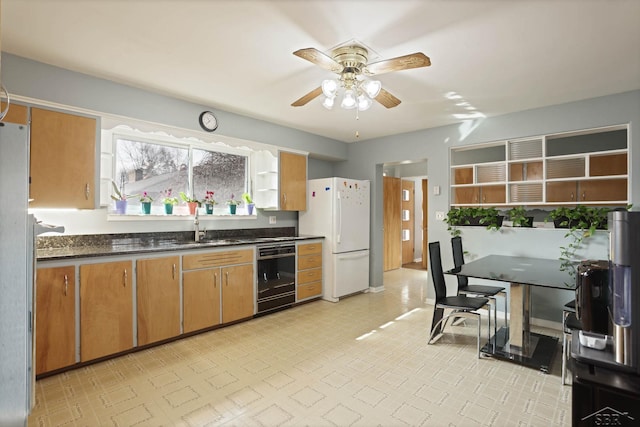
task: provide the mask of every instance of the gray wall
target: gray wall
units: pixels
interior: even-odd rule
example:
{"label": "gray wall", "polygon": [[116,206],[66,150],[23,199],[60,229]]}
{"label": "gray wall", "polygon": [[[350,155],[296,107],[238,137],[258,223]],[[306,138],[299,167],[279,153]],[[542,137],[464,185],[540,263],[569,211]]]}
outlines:
{"label": "gray wall", "polygon": [[[515,113],[457,125],[446,126],[349,144],[347,161],[338,163],[333,171],[339,175],[349,173],[352,178],[371,180],[372,195],[371,248],[372,259],[370,271],[372,286],[383,286],[382,179],[382,164],[427,159],[429,183],[430,188],[439,185],[442,190],[438,197],[429,192],[429,241],[441,241],[445,268],[451,257],[448,233],[444,222],[435,219],[435,211],[447,212],[449,207],[449,151],[451,147],[591,128],[620,124],[630,124],[630,175],[640,164],[640,91],[624,93]],[[534,229],[529,234],[518,230],[519,234],[502,232],[492,235],[484,230],[477,235],[465,232],[464,237],[466,249],[470,250],[475,257],[495,253],[513,253],[551,258],[559,256],[559,246],[566,244],[563,231]],[[534,292],[533,315],[559,321],[557,308],[544,309],[536,307],[535,302],[539,296]],[[634,176],[630,176],[631,203],[640,201],[640,181]],[[606,258],[606,245],[597,243],[589,255]],[[448,286],[454,287],[453,279],[449,278]],[[433,293],[430,285],[427,293],[432,297]]]}
{"label": "gray wall", "polygon": [[[449,148],[457,146],[620,124],[630,124],[630,149],[631,163],[636,169],[640,163],[640,106],[640,90],[566,104],[558,105],[480,120],[348,144],[231,113],[215,110],[220,122],[219,134],[310,152],[309,178],[340,176],[370,180],[372,185],[371,250],[371,286],[383,286],[382,261],[382,173],[384,164],[406,161],[427,162],[430,188],[441,186],[441,194],[436,196],[429,192],[429,241],[443,241],[443,260],[451,259],[445,223],[435,220],[435,211],[447,212],[449,205]],[[122,116],[190,129],[198,129],[197,117],[202,110],[211,108],[103,80],[2,53],[3,81],[12,94]],[[465,245],[473,257],[493,253],[509,253],[555,257],[564,241],[558,230],[522,230],[494,233],[483,232],[478,234],[464,230]],[[222,228],[254,227],[266,225],[265,216],[255,223],[227,222],[220,224]],[[279,225],[289,226],[297,223],[297,214],[277,213]],[[640,200],[640,182],[631,175],[631,202]],[[606,257],[606,245],[596,243],[588,250],[589,256]],[[534,307],[534,315],[557,319],[554,307],[548,314]],[[84,219],[90,224],[99,217],[104,218],[102,211],[97,210]],[[149,223],[135,223],[137,230],[157,229],[157,225]],[[110,224],[108,232],[120,231],[119,225]]]}

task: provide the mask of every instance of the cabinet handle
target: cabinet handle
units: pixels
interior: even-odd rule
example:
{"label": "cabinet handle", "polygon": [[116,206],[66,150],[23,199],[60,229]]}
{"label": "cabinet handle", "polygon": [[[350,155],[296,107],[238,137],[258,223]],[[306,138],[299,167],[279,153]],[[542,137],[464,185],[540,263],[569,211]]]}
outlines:
{"label": "cabinet handle", "polygon": [[586,200],[586,192],[583,192],[582,195],[582,199],[583,201]]}
{"label": "cabinet handle", "polygon": [[86,183],[85,188],[85,196],[86,200],[89,200],[90,192],[90,188],[88,183]]}
{"label": "cabinet handle", "polygon": [[225,272],[226,276],[226,286],[228,286],[229,282],[229,272],[227,272],[229,271]]}
{"label": "cabinet handle", "polygon": [[175,281],[176,275],[176,265],[174,262],[172,270],[172,279],[174,279]]}
{"label": "cabinet handle", "polygon": [[68,275],[65,274],[64,277],[64,281],[65,287],[64,292],[64,296],[67,296],[68,284]]}
{"label": "cabinet handle", "polygon": [[213,275],[213,280],[214,288],[218,287],[217,286],[217,275],[215,272]]}
{"label": "cabinet handle", "polygon": [[287,200],[286,193],[283,193],[283,206],[286,206]]}
{"label": "cabinet handle", "polygon": [[483,195],[483,203],[486,202],[486,195]]}
{"label": "cabinet handle", "polygon": [[123,280],[123,287],[126,287],[126,284],[128,276],[127,269],[124,269]]}
{"label": "cabinet handle", "polygon": [[573,200],[574,200],[574,196],[575,198],[573,191],[570,195],[570,199]]}

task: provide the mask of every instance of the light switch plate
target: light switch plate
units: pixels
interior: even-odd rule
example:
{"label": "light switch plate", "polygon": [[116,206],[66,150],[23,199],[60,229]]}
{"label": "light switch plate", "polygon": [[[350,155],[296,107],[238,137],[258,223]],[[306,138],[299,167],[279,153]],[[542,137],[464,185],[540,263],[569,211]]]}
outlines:
{"label": "light switch plate", "polygon": [[269,224],[276,224],[276,216],[269,216]]}
{"label": "light switch plate", "polygon": [[437,211],[435,212],[436,218],[436,220],[444,220],[445,218],[445,213],[441,211]]}

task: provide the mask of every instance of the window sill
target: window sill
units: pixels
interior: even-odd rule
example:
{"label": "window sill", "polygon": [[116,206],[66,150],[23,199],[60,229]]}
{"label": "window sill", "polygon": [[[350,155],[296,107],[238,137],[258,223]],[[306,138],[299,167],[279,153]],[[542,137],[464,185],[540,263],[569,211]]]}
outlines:
{"label": "window sill", "polygon": [[[146,214],[117,214],[109,213],[107,216],[107,221],[112,221],[116,222],[121,221],[185,221],[183,220],[194,221],[194,215],[184,215]],[[257,219],[257,215],[235,214],[237,215],[225,214],[199,214],[198,218],[200,222],[216,221],[223,220],[248,220]]]}

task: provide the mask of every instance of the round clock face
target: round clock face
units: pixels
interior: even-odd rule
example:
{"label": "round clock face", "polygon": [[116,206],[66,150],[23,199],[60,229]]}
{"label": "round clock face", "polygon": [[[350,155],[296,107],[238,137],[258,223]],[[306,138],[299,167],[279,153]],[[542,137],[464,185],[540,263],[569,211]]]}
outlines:
{"label": "round clock face", "polygon": [[218,125],[217,120],[213,113],[209,111],[205,111],[200,114],[199,119],[200,125],[205,131],[212,132],[216,129]]}

